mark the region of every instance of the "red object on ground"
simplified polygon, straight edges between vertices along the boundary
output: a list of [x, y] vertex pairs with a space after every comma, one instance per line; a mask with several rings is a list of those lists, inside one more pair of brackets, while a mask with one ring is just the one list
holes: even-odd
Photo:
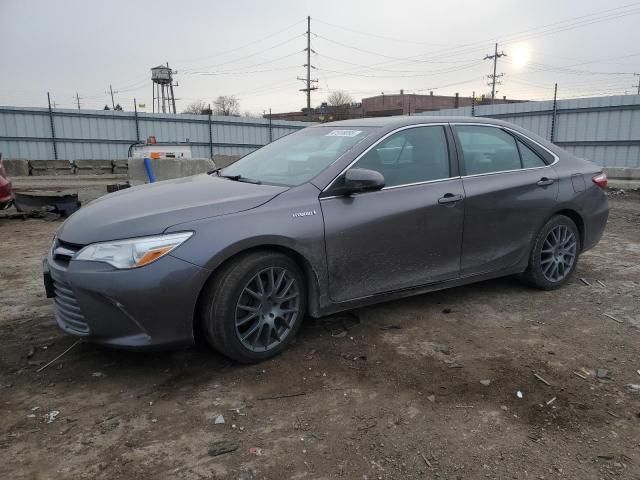
[[0, 153], [0, 210], [6, 206], [11, 202], [13, 198], [12, 189], [12, 185], [11, 181], [8, 177], [5, 169], [2, 162], [2, 157]]

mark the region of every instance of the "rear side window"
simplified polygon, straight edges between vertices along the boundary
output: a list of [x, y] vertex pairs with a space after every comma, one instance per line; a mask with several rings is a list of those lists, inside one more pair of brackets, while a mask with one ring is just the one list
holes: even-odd
[[425, 127], [415, 127], [402, 130], [392, 135], [379, 143], [368, 152], [355, 164], [353, 168], [363, 168], [375, 170], [381, 173], [385, 179], [385, 186], [396, 186], [448, 178], [450, 174], [449, 158], [446, 138], [443, 126], [427, 126]]
[[503, 171], [521, 169], [520, 157], [515, 139], [503, 130], [493, 127], [458, 125], [456, 129], [461, 145], [463, 153], [463, 160], [466, 174], [471, 175]]
[[540, 157], [540, 156], [518, 139], [517, 143], [521, 155], [523, 168], [532, 168], [545, 166], [546, 164]]

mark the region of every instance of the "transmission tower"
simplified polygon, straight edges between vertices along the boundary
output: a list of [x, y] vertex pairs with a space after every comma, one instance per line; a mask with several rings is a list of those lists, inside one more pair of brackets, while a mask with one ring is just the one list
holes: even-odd
[[640, 95], [640, 73], [633, 73], [635, 74], [633, 75], [638, 77], [638, 84], [632, 86], [637, 87], [637, 95]]
[[311, 113], [311, 91], [316, 90], [318, 87], [312, 84], [318, 83], [318, 79], [311, 79], [311, 69], [315, 67], [311, 63], [311, 53], [317, 53], [311, 49], [311, 19], [308, 15], [307, 20], [308, 27], [306, 32], [307, 40], [307, 47], [303, 50], [307, 52], [307, 61], [304, 65], [306, 68], [306, 78], [297, 77], [297, 79], [305, 82], [307, 87], [299, 90], [305, 92], [306, 92], [307, 101], [306, 114], [307, 118]]
[[491, 100], [492, 105], [495, 99], [496, 88], [496, 84], [500, 84], [499, 78], [503, 76], [503, 73], [497, 74], [497, 59], [507, 55], [503, 52], [498, 53], [498, 45], [496, 42], [494, 53], [493, 55], [485, 55], [484, 60], [488, 59], [493, 60], [493, 74], [488, 75], [489, 80], [488, 85], [492, 87]]

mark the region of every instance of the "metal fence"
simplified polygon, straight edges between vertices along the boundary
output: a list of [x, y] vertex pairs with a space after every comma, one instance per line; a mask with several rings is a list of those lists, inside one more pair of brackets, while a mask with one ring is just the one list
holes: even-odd
[[309, 125], [303, 122], [278, 121], [261, 118], [250, 118], [197, 115], [88, 110], [6, 107], [0, 107], [0, 151], [5, 158], [19, 158], [31, 160], [63, 159], [67, 160], [90, 159], [114, 160], [127, 158], [128, 148], [134, 142], [144, 140], [149, 136], [155, 136], [158, 142], [175, 142], [191, 146], [193, 157], [207, 158], [216, 155], [244, 155], [272, 141]]
[[553, 101], [528, 102], [509, 104], [475, 106], [421, 113], [420, 115], [453, 116], [478, 116], [494, 118], [514, 123], [552, 141], [576, 156], [588, 159], [606, 167], [625, 167], [636, 168], [640, 167], [640, 95], [623, 95], [617, 96], [559, 100], [555, 106]]

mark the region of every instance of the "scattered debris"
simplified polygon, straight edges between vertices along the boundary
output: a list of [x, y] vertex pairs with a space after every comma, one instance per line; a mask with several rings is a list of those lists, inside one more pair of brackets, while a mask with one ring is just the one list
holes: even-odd
[[584, 278], [580, 278], [580, 281], [586, 285], [589, 286], [591, 286], [591, 283]]
[[382, 330], [398, 330], [402, 329], [402, 327], [398, 325], [386, 325], [379, 328]]
[[17, 211], [28, 214], [41, 213], [51, 213], [60, 215], [64, 217], [69, 216], [79, 209], [81, 205], [78, 199], [78, 193], [64, 193], [53, 191], [26, 191], [15, 193], [15, 197], [14, 204]]
[[340, 356], [348, 360], [355, 361], [361, 360], [366, 361], [368, 357], [364, 354], [343, 353], [342, 353]]
[[444, 308], [442, 311], [443, 314], [448, 314], [452, 313], [452, 309], [450, 308]]
[[34, 346], [30, 346], [29, 350], [26, 355], [26, 357], [27, 359], [32, 358], [35, 353], [35, 348]]
[[56, 410], [52, 410], [43, 416], [43, 417], [47, 424], [49, 424], [53, 422], [57, 418], [60, 413], [60, 412]]
[[618, 319], [612, 315], [611, 315], [607, 313], [603, 313], [603, 315], [617, 322], [618, 323], [624, 323], [623, 321]]
[[610, 411], [606, 411], [606, 413], [615, 418], [620, 418], [620, 416]]
[[616, 457], [613, 455], [597, 455], [597, 458], [599, 458], [607, 460], [612, 460]]
[[223, 415], [220, 415], [216, 416], [215, 421], [214, 419], [214, 424], [224, 424], [225, 422]]
[[640, 375], [640, 369], [635, 372], [639, 375]]
[[475, 407], [472, 405], [456, 405], [455, 408], [460, 408], [464, 409], [473, 408]]
[[640, 384], [626, 384], [625, 387], [633, 393], [635, 393], [640, 394]]
[[426, 465], [430, 468], [432, 468], [432, 464], [430, 462], [422, 452], [421, 454], [420, 454]]
[[518, 390], [517, 392], [516, 390], [515, 396], [519, 399], [523, 399], [524, 397], [524, 393], [522, 391]]
[[482, 379], [484, 380], [480, 380], [480, 384], [484, 386], [489, 386], [491, 384], [491, 380], [489, 379]]
[[288, 398], [306, 395], [306, 392], [300, 392], [296, 393], [290, 394], [285, 394], [272, 396], [260, 397], [259, 397], [255, 399], [261, 401], [264, 400], [271, 400], [275, 399]]
[[108, 193], [110, 193], [131, 187], [131, 185], [128, 181], [124, 183], [107, 184], [106, 189]]
[[435, 402], [436, 397], [434, 396], [436, 395], [430, 395], [426, 398], [431, 402]]
[[543, 383], [548, 386], [552, 386], [552, 384], [550, 383], [538, 374], [534, 372], [534, 374], [535, 378], [536, 378]]
[[606, 288], [606, 286], [602, 281], [598, 280], [597, 281], [602, 287]]
[[554, 397], [550, 399], [550, 400], [546, 402], [546, 405], [549, 406], [556, 401], [557, 398], [554, 395]]
[[599, 368], [598, 367], [596, 375], [598, 377], [596, 378], [605, 379], [609, 378], [609, 370], [603, 368]]
[[263, 450], [260, 448], [256, 447], [252, 447], [248, 449], [248, 453], [254, 455], [258, 456], [262, 456], [263, 454]]
[[585, 380], [587, 380], [587, 377], [584, 375], [576, 371], [573, 371], [572, 373], [577, 376]]
[[213, 457], [233, 452], [237, 450], [238, 446], [237, 444], [223, 441], [213, 443], [208, 450], [208, 455]]
[[448, 346], [440, 344], [434, 344], [433, 346], [433, 350], [436, 352], [441, 353], [445, 355], [449, 355], [450, 354], [450, 350]]
[[92, 377], [104, 377], [107, 375], [101, 372], [93, 372], [92, 375]]
[[60, 354], [49, 362], [44, 365], [35, 371], [38, 373], [40, 372], [49, 366], [62, 357], [70, 351], [78, 344], [82, 342], [82, 339], [77, 339], [73, 344]]

